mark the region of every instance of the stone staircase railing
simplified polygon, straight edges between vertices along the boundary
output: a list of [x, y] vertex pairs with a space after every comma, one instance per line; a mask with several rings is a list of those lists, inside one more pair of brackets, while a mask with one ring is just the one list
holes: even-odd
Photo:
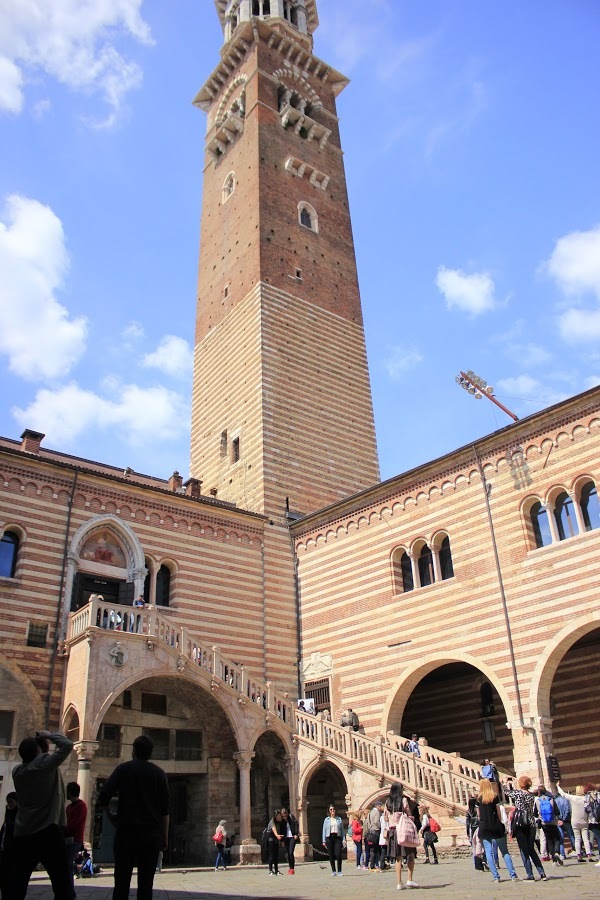
[[295, 710], [296, 732], [298, 741], [329, 757], [338, 758], [351, 767], [357, 767], [378, 777], [382, 788], [385, 782], [399, 781], [403, 783], [408, 793], [420, 799], [445, 807], [453, 814], [465, 813], [471, 790], [479, 790], [480, 771], [478, 765], [457, 755], [425, 746], [420, 746], [421, 758], [402, 750], [406, 739], [390, 733], [387, 737], [370, 738], [349, 728], [338, 726], [323, 720], [322, 715], [313, 716]]
[[286, 693], [276, 691], [272, 682], [264, 682], [250, 673], [241, 665], [225, 656], [218, 647], [203, 642], [185, 628], [174, 624], [171, 619], [156, 608], [138, 608], [113, 604], [97, 599], [91, 599], [87, 605], [69, 616], [67, 642], [77, 638], [91, 627], [113, 630], [121, 636], [130, 635], [143, 635], [146, 639], [152, 638], [208, 673], [220, 686], [235, 693], [236, 697], [242, 696], [255, 703], [259, 709], [276, 717], [292, 731], [294, 727], [294, 706]]
[[390, 733], [385, 737], [371, 738], [353, 730], [324, 721], [322, 715], [310, 715], [297, 710], [286, 693], [276, 691], [272, 682], [264, 682], [254, 676], [241, 665], [222, 654], [219, 648], [204, 642], [155, 608], [138, 608], [113, 604], [93, 597], [87, 605], [69, 616], [67, 642], [77, 639], [91, 627], [113, 630], [124, 637], [128, 634], [153, 639], [200, 668], [222, 687], [255, 703], [260, 710], [276, 717], [295, 735], [294, 739], [326, 757], [337, 758], [351, 767], [358, 767], [376, 777], [382, 786], [387, 782], [401, 781], [409, 792], [419, 799], [443, 806], [453, 813], [465, 813], [471, 791], [478, 788], [480, 773], [478, 765], [455, 754], [437, 750], [428, 746], [421, 746], [421, 759], [401, 749], [406, 739]]

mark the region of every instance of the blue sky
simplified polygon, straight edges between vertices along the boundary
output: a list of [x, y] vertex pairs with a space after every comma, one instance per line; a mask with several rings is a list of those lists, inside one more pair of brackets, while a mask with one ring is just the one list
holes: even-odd
[[[507, 424], [510, 420], [485, 400], [477, 402], [454, 383], [458, 370], [472, 368], [494, 386], [498, 398], [522, 417], [600, 382], [600, 200], [598, 107], [600, 6], [595, 0], [406, 0], [320, 0], [314, 53], [352, 78], [339, 103], [383, 478], [393, 476]], [[163, 477], [188, 472], [191, 375], [205, 118], [190, 102], [218, 60], [222, 36], [212, 0], [29, 0], [8, 0], [0, 5], [0, 367], [3, 387], [0, 434], [17, 439], [25, 426], [46, 432], [45, 446]]]

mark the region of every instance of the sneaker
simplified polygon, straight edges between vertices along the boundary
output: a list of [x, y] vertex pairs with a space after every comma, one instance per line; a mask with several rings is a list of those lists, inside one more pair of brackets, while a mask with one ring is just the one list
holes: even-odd
[[275, 873], [273, 871], [269, 871], [269, 876], [273, 876]]
[[535, 880], [534, 876], [532, 875], [528, 876], [521, 880], [525, 881], [529, 881], [534, 882]]
[[548, 856], [543, 856], [541, 857], [542, 861], [550, 861], [550, 857]]
[[561, 866], [563, 865], [563, 861], [559, 854], [555, 858], [555, 864], [559, 866]]
[[435, 865], [438, 865], [439, 863], [438, 859], [436, 857], [433, 861], [434, 866]]
[[520, 880], [516, 874], [510, 877], [512, 882], [517, 882]]
[[589, 855], [588, 854], [587, 861], [590, 862], [594, 862], [594, 860], [593, 856]]
[[397, 885], [397, 890], [406, 890], [407, 888], [405, 884], [401, 883], [400, 883], [398, 884]]
[[331, 875], [331, 877], [336, 877], [337, 873], [336, 872], [332, 872]]
[[498, 877], [495, 877], [494, 880], [495, 883], [500, 883], [501, 881], [502, 880]]
[[410, 888], [419, 888], [420, 886], [419, 884], [412, 880], [409, 880], [407, 883], [407, 887]]
[[548, 880], [548, 876], [546, 874], [542, 874], [540, 878], [541, 881], [546, 881]]
[[337, 871], [337, 876], [340, 877], [344, 876], [343, 875], [343, 872], [339, 871], [338, 873]]

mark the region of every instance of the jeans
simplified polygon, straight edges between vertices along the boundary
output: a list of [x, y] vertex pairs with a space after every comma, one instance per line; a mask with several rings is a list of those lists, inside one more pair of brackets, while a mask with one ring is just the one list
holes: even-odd
[[371, 850], [369, 868], [374, 869], [380, 865], [381, 845], [377, 844], [372, 844]]
[[67, 863], [71, 881], [73, 888], [72, 893], [72, 897], [75, 897], [74, 879], [75, 859], [83, 846], [79, 841], [74, 841], [73, 839], [69, 839], [66, 844]]
[[560, 853], [563, 858], [565, 855], [565, 849], [564, 840], [565, 836], [569, 839], [572, 849], [575, 850], [575, 838], [572, 826], [570, 821], [563, 821], [563, 825], [559, 827], [560, 837], [561, 835], [560, 844]]
[[329, 859], [332, 872], [336, 872], [336, 864], [337, 866], [337, 872], [341, 872], [342, 866], [342, 837], [331, 833], [326, 839], [326, 844], [329, 855]]
[[13, 881], [11, 900], [24, 900], [32, 872], [38, 862], [42, 862], [50, 878], [55, 897], [59, 900], [70, 900], [73, 896], [72, 880], [68, 871], [65, 843], [62, 829], [57, 825], [52, 825], [34, 834], [15, 838], [12, 875]]
[[[506, 835], [494, 838], [503, 857], [509, 874], [513, 879], [517, 877], [511, 857], [508, 851]], [[494, 878], [499, 879], [499, 873], [494, 858], [494, 854], [492, 845], [492, 841], [484, 838], [482, 842], [485, 850], [487, 863]]]
[[114, 843], [114, 883], [113, 900], [128, 900], [133, 869], [137, 865], [137, 900], [152, 900], [153, 882], [162, 841], [160, 833], [157, 832], [117, 828]]
[[226, 868], [225, 862], [224, 849], [224, 844], [215, 844], [217, 852], [215, 862], [215, 869], [218, 869], [221, 865]]
[[599, 852], [600, 852], [600, 824], [593, 823], [589, 822], [589, 831], [591, 832], [590, 839], [590, 845], [593, 852], [593, 838], [595, 838]]
[[361, 862], [362, 850], [362, 840], [358, 841], [354, 840], [354, 842], [356, 853], [356, 866], [360, 866]]
[[533, 878], [532, 861], [541, 878], [544, 874], [544, 870], [535, 846], [536, 827], [533, 825], [525, 828], [517, 827], [514, 833], [520, 852], [523, 864], [528, 878]]

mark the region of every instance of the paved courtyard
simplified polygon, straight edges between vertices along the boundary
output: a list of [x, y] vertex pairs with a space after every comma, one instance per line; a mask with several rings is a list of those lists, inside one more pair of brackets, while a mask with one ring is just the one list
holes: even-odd
[[[212, 870], [167, 870], [155, 877], [154, 900], [179, 900], [225, 898], [244, 900], [251, 898], [288, 898], [292, 900], [317, 900], [327, 895], [328, 900], [355, 898], [374, 900], [397, 895], [394, 872], [372, 873], [357, 870], [351, 865], [344, 866], [344, 878], [332, 878], [328, 865], [325, 869], [322, 863], [298, 864], [294, 878], [285, 874], [270, 878], [265, 867], [234, 868], [216, 873]], [[414, 875], [429, 898], [446, 897], [479, 898], [483, 892], [487, 898], [517, 897], [552, 898], [597, 898], [600, 894], [600, 867], [569, 861], [558, 870], [546, 863], [547, 882], [512, 884], [502, 869], [503, 882], [496, 886], [490, 874], [475, 872], [470, 858], [443, 861], [436, 867], [417, 864]], [[77, 900], [112, 900], [112, 874], [108, 872], [88, 881], [76, 881]], [[34, 900], [52, 900], [53, 894], [47, 878], [36, 872], [26, 896]], [[519, 877], [525, 873], [519, 861], [513, 855]], [[137, 892], [131, 891], [132, 900]], [[415, 888], [411, 893], [419, 893]]]

